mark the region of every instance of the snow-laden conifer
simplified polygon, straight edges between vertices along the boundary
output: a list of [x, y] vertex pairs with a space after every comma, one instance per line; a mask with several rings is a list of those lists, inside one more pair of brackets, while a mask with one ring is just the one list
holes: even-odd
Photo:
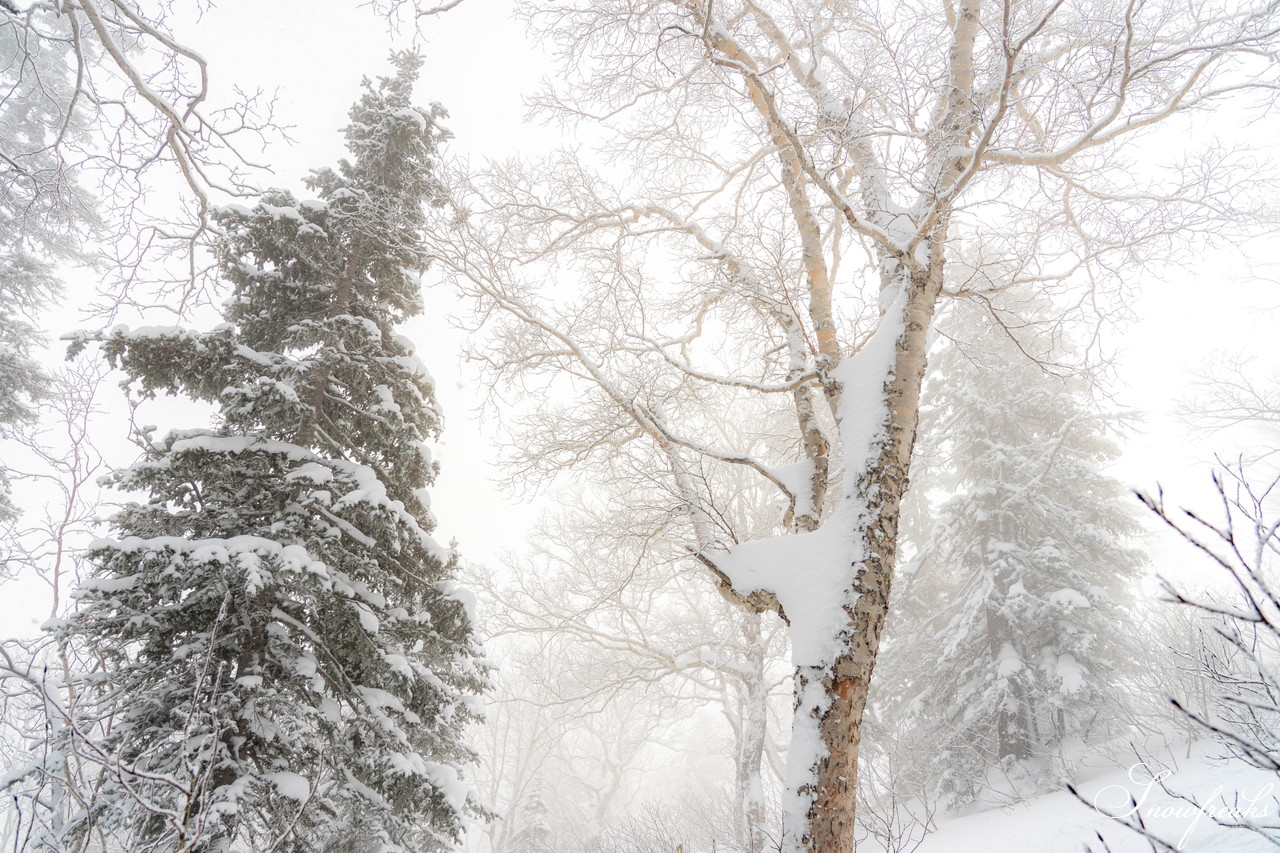
[[484, 681], [464, 597], [455, 586], [453, 554], [433, 541], [424, 491], [437, 472], [424, 444], [440, 427], [431, 378], [394, 326], [422, 310], [417, 276], [427, 263], [419, 242], [426, 208], [437, 200], [438, 108], [418, 109], [409, 100], [421, 59], [400, 54], [394, 76], [367, 83], [345, 131], [351, 159], [308, 178], [311, 200], [274, 190], [254, 206], [221, 210], [220, 271], [234, 289], [220, 326], [204, 333], [180, 328], [115, 329], [103, 340], [106, 353], [144, 394], [175, 393], [216, 405], [215, 428], [174, 431], [154, 442], [144, 460], [114, 477], [118, 487], [150, 498], [127, 506], [112, 520], [117, 536], [91, 546], [96, 573], [80, 592], [81, 610], [60, 630], [68, 641], [91, 645], [105, 662], [101, 711], [112, 715], [108, 733], [76, 747], [107, 767], [102, 793], [78, 825], [104, 828], [129, 850], [425, 851], [453, 845], [469, 798], [458, 768], [469, 756], [461, 735]]
[[550, 826], [550, 811], [546, 802], [544, 783], [539, 780], [533, 786], [528, 795], [523, 799], [514, 815], [505, 816], [507, 820], [515, 820], [515, 828], [509, 840], [504, 846], [505, 853], [559, 853], [555, 838]]
[[[1144, 558], [1124, 542], [1138, 527], [1124, 487], [1104, 471], [1118, 454], [1113, 427], [1091, 402], [1086, 381], [1054, 365], [1066, 356], [1053, 327], [1020, 321], [1011, 329], [997, 320], [1015, 315], [975, 303], [956, 303], [939, 326], [949, 339], [932, 358], [922, 417], [922, 448], [912, 489], [933, 504], [933, 526], [913, 570], [900, 590], [882, 674], [886, 716], [909, 719], [907, 740], [936, 748], [929, 766], [942, 807], [952, 809], [995, 796], [1027, 796], [1055, 787], [1093, 743], [1108, 738], [1130, 713], [1121, 673], [1137, 658], [1128, 628], [1128, 605]], [[1045, 305], [1019, 304], [1016, 316], [1046, 316]]]

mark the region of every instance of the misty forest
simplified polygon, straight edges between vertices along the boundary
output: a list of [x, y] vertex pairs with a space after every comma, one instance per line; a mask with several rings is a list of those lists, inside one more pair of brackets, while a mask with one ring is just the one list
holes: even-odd
[[1280, 850], [1280, 51], [1278, 0], [0, 0], [0, 850], [16, 853], [1103, 853]]

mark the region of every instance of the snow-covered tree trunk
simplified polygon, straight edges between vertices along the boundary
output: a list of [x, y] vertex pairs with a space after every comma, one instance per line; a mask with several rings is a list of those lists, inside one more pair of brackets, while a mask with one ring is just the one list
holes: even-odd
[[736, 746], [734, 786], [734, 821], [740, 847], [747, 853], [761, 853], [766, 839], [767, 813], [763, 787], [763, 761], [768, 736], [767, 725], [769, 694], [766, 665], [767, 648], [760, 626], [760, 614], [745, 613], [743, 617], [743, 628], [749, 653], [744, 664], [746, 676], [742, 685], [741, 716]]
[[897, 553], [898, 513], [907, 483], [926, 359], [927, 334], [941, 286], [941, 265], [889, 280], [887, 309], [876, 332], [855, 357], [837, 365], [833, 373], [839, 388], [840, 439], [847, 484], [839, 503], [820, 528], [775, 539], [744, 543], [713, 560], [744, 602], [762, 594], [790, 621], [796, 697], [787, 784], [790, 799], [782, 827], [807, 851], [845, 851], [852, 848], [862, 723], [887, 610]]
[[[1119, 164], [1118, 143], [1154, 124], [1231, 92], [1272, 86], [1276, 67], [1258, 59], [1280, 43], [1280, 10], [1269, 4], [1202, 17], [1172, 3], [1129, 4], [1120, 13], [1106, 0], [1071, 5], [1037, 0], [972, 0], [904, 10], [811, 0], [529, 4], [567, 66], [564, 81], [537, 101], [546, 114], [600, 129], [606, 165], [596, 170], [579, 152], [561, 152], [536, 165], [509, 163], [453, 181], [453, 211], [434, 248], [451, 275], [496, 327], [499, 341], [478, 355], [509, 388], [560, 379], [576, 405], [529, 407], [511, 461], [536, 479], [579, 465], [627, 488], [625, 503], [655, 507], [655, 532], [677, 538], [717, 580], [726, 598], [756, 612], [777, 611], [791, 622], [796, 701], [784, 843], [786, 851], [846, 853], [852, 844], [861, 727], [895, 569], [899, 509], [909, 474], [929, 331], [942, 296], [989, 295], [1018, 282], [1048, 289], [1109, 272], [1102, 259], [1137, 256], [1179, 230], [1233, 211], [1201, 202], [1233, 193], [1213, 180], [1160, 185]], [[727, 467], [753, 474], [778, 518], [743, 539], [721, 521], [723, 509], [744, 497], [725, 491], [713, 472]], [[947, 271], [964, 245], [982, 257], [954, 276]], [[735, 430], [722, 429], [724, 411], [734, 412]]]

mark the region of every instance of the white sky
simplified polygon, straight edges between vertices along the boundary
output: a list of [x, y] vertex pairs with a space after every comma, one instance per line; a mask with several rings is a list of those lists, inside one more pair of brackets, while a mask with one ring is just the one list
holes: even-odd
[[[1170, 412], [1194, 370], [1216, 351], [1251, 353], [1280, 367], [1280, 286], [1265, 280], [1269, 259], [1280, 256], [1280, 238], [1253, 242], [1248, 261], [1232, 250], [1207, 251], [1199, 265], [1143, 273], [1134, 313], [1140, 319], [1106, 348], [1120, 357], [1116, 403], [1144, 414], [1143, 432], [1128, 443], [1119, 474], [1138, 488], [1161, 482], [1170, 490], [1202, 488], [1214, 450], [1237, 452], [1232, 436], [1191, 436]], [[212, 80], [223, 86], [278, 88], [280, 121], [292, 127], [293, 146], [275, 146], [265, 154], [282, 184], [292, 185], [312, 167], [330, 164], [344, 154], [340, 132], [362, 76], [385, 72], [388, 50], [410, 45], [411, 26], [391, 40], [385, 19], [349, 0], [314, 0], [304, 3], [281, 0], [217, 0], [217, 7], [179, 35], [206, 53]], [[553, 130], [524, 122], [524, 100], [554, 71], [543, 50], [528, 39], [523, 22], [514, 20], [512, 0], [465, 0], [459, 7], [425, 21], [420, 45], [427, 60], [418, 89], [420, 99], [441, 102], [451, 115], [445, 123], [455, 135], [451, 151], [473, 159], [504, 158], [548, 149], [560, 141]], [[457, 364], [463, 337], [440, 320], [439, 307], [459, 308], [443, 287], [427, 291], [430, 316], [418, 341], [423, 359], [437, 378], [448, 421], [439, 456], [444, 470], [436, 503], [443, 537], [457, 536], [465, 554], [490, 561], [497, 547], [518, 546], [522, 523], [492, 526], [494, 492], [482, 486], [491, 449], [472, 414], [479, 403], [471, 370]], [[1172, 144], [1195, 144], [1214, 130], [1205, 121], [1173, 134]], [[1274, 122], [1248, 129], [1256, 144], [1274, 127]], [[526, 522], [533, 513], [522, 501], [513, 514]], [[450, 501], [458, 500], [468, 509], [455, 513]]]
[[[340, 132], [362, 76], [386, 73], [389, 49], [408, 46], [407, 32], [393, 42], [384, 19], [350, 0], [217, 0], [216, 7], [197, 20], [173, 22], [178, 38], [205, 53], [214, 85], [224, 94], [234, 85], [278, 91], [277, 118], [291, 129], [294, 145], [274, 144], [262, 155], [277, 173], [269, 183], [297, 188], [299, 178], [311, 168], [333, 164], [344, 152]], [[1171, 400], [1183, 392], [1189, 373], [1215, 350], [1253, 353], [1262, 361], [1280, 365], [1280, 335], [1276, 334], [1280, 296], [1275, 284], [1242, 280], [1249, 267], [1226, 250], [1206, 254], [1202, 264], [1145, 276], [1135, 312], [1140, 319], [1112, 348], [1121, 352], [1118, 403], [1148, 413], [1146, 432], [1131, 441], [1119, 473], [1134, 486], [1150, 487], [1158, 480], [1167, 486], [1173, 503], [1203, 503], [1208, 461], [1221, 438], [1189, 440], [1183, 427], [1169, 416]], [[550, 72], [550, 64], [526, 37], [523, 24], [512, 19], [510, 0], [467, 0], [460, 7], [426, 22], [421, 46], [428, 60], [419, 85], [419, 99], [441, 102], [451, 114], [445, 125], [456, 135], [450, 150], [472, 158], [507, 157], [548, 148], [558, 140], [552, 130], [523, 123], [524, 100]], [[437, 453], [445, 472], [433, 493], [441, 540], [457, 539], [464, 556], [491, 564], [503, 548], [518, 548], [537, 507], [530, 499], [504, 497], [492, 486], [492, 429], [475, 418], [479, 397], [472, 369], [458, 363], [464, 336], [449, 324], [446, 315], [460, 309], [451, 293], [440, 286], [427, 290], [428, 317], [409, 331], [435, 378], [448, 422]], [[1253, 247], [1253, 275], [1263, 275], [1280, 242], [1274, 239]]]

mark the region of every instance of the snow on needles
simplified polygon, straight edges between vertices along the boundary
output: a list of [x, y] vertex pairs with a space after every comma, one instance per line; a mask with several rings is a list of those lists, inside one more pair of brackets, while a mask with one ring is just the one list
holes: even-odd
[[306, 778], [296, 773], [283, 771], [267, 774], [263, 778], [274, 786], [281, 796], [299, 802], [304, 802], [309, 799], [311, 791], [309, 782]]

